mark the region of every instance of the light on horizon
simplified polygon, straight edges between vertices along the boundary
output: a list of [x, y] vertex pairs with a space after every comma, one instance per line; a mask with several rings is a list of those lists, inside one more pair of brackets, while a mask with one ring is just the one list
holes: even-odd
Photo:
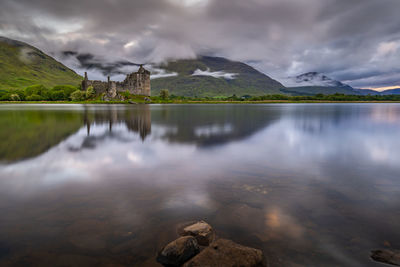
[[399, 89], [400, 87], [400, 85], [396, 85], [392, 86], [380, 87], [372, 88], [374, 87], [366, 88], [363, 89], [369, 89], [377, 91], [383, 91], [393, 89]]

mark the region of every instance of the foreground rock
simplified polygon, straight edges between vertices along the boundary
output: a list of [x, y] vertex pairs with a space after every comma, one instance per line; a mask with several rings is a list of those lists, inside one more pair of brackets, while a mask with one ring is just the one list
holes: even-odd
[[263, 252], [260, 250], [240, 245], [230, 240], [224, 239], [219, 239], [215, 241], [215, 231], [209, 224], [203, 221], [199, 221], [178, 225], [178, 233], [181, 237], [165, 246], [159, 253], [157, 257], [157, 261], [165, 266], [174, 266], [195, 267], [199, 266], [237, 267], [262, 267], [266, 266], [264, 260]]
[[213, 228], [207, 223], [203, 221], [199, 221], [199, 222], [193, 224], [185, 227], [180, 235], [185, 236], [192, 236], [196, 238], [199, 244], [200, 245], [204, 246], [208, 246], [214, 240], [215, 236], [215, 234]]
[[206, 248], [199, 254], [193, 258], [183, 265], [185, 267], [210, 266], [231, 267], [237, 266], [246, 267], [258, 267], [265, 266], [263, 255], [261, 250], [243, 246], [236, 243], [230, 240], [223, 239], [219, 239]]
[[385, 249], [383, 250], [377, 250], [371, 251], [371, 258], [375, 261], [393, 265], [400, 266], [400, 252], [397, 251], [397, 252]]
[[197, 240], [191, 236], [185, 236], [177, 239], [168, 244], [158, 253], [157, 260], [160, 263], [166, 266], [180, 266], [188, 260], [197, 254], [200, 250]]

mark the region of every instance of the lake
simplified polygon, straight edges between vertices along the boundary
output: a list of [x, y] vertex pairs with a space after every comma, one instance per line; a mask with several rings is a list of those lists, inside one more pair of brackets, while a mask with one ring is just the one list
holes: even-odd
[[176, 238], [176, 226], [189, 221], [204, 220], [211, 224], [219, 237], [231, 239], [241, 244], [262, 249], [270, 266], [381, 266], [369, 259], [370, 250], [378, 248], [400, 248], [400, 104], [370, 104], [165, 105], [0, 105], [0, 266], [158, 266], [154, 256], [162, 246]]

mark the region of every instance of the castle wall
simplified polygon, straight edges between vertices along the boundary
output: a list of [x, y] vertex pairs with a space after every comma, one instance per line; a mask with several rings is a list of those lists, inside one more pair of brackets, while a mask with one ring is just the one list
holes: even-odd
[[88, 86], [92, 85], [95, 90], [96, 94], [99, 95], [108, 91], [108, 88], [109, 86], [107, 82], [100, 81], [94, 80], [96, 81], [89, 81], [92, 83]]
[[93, 86], [95, 91], [96, 95], [106, 93], [109, 98], [115, 98], [118, 94], [118, 92], [123, 92], [128, 91], [132, 94], [138, 95], [151, 96], [150, 76], [150, 72], [146, 70], [141, 66], [137, 72], [129, 74], [123, 82], [110, 81], [108, 77], [108, 82], [106, 82], [95, 80], [88, 80], [86, 72], [85, 74], [85, 78], [82, 82], [82, 90], [86, 91], [88, 87]]

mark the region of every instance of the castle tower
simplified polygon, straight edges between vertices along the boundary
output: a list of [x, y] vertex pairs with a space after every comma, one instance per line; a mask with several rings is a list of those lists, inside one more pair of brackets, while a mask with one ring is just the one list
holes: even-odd
[[135, 74], [134, 72], [136, 82], [135, 84], [135, 88], [136, 94], [141, 95], [149, 96], [151, 95], [150, 76], [150, 72], [144, 68], [142, 64], [141, 64], [137, 72]]
[[81, 84], [81, 90], [86, 91], [88, 87], [88, 76], [86, 71], [84, 74], [84, 79]]
[[137, 72], [129, 74], [124, 81], [124, 88], [125, 90], [129, 90], [129, 92], [136, 95], [140, 95], [149, 96], [151, 95], [150, 78], [150, 72], [143, 67], [141, 64]]

